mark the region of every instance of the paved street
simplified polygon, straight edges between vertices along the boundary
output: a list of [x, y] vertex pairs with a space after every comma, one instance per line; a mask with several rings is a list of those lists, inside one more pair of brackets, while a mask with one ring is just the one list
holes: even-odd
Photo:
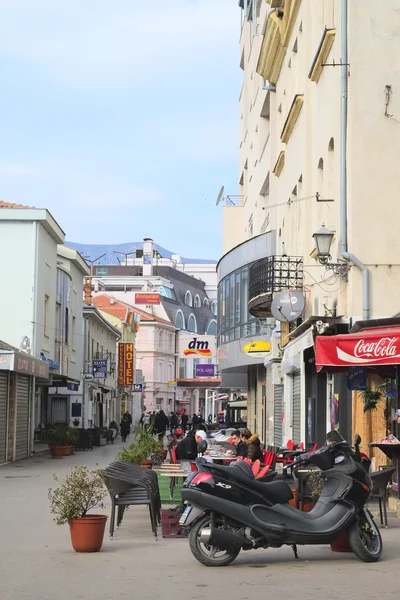
[[56, 526], [48, 509], [47, 490], [52, 484], [52, 473], [65, 474], [71, 465], [84, 463], [90, 467], [104, 467], [112, 460], [118, 449], [118, 444], [55, 461], [44, 455], [0, 468], [0, 508], [1, 512], [0, 565], [1, 597], [10, 600], [32, 599], [51, 600], [83, 599], [88, 600], [104, 600], [113, 598], [182, 599], [219, 597], [223, 594], [231, 600], [246, 600], [258, 597], [294, 597], [300, 599], [341, 598], [352, 589], [354, 598], [376, 598], [384, 591], [386, 600], [398, 595], [394, 581], [399, 579], [398, 572], [400, 549], [400, 520], [391, 520], [389, 531], [383, 531], [385, 550], [382, 561], [372, 566], [361, 563], [352, 555], [333, 554], [327, 547], [300, 548], [300, 559], [294, 562], [291, 550], [285, 549], [242, 553], [232, 566], [222, 569], [208, 569], [198, 564], [192, 557], [186, 540], [153, 540], [146, 511], [140, 508], [130, 509], [115, 539], [111, 542], [107, 536], [101, 554], [76, 554], [71, 548], [68, 528]]

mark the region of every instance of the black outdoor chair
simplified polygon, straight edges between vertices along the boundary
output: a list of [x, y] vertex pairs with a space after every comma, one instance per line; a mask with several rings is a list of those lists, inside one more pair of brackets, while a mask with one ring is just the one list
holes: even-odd
[[157, 476], [155, 472], [136, 465], [119, 461], [109, 465], [105, 471], [106, 482], [112, 502], [112, 513], [110, 527], [110, 536], [112, 537], [114, 528], [115, 518], [115, 510], [118, 505], [117, 527], [121, 524], [124, 512], [126, 506], [144, 504], [148, 505], [149, 509], [153, 533], [157, 538], [157, 528], [161, 521], [161, 501]]
[[393, 466], [370, 474], [373, 484], [373, 490], [370, 499], [377, 499], [379, 503], [380, 519], [382, 527], [384, 524], [387, 530], [388, 527], [387, 514], [388, 492], [388, 485], [392, 478], [392, 477], [396, 470]]

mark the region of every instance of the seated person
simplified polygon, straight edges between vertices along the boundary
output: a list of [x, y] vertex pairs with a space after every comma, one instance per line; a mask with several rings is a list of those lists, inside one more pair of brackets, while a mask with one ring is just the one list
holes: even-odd
[[237, 456], [241, 456], [244, 458], [248, 457], [247, 456], [247, 445], [241, 440], [240, 436], [240, 432], [237, 430], [232, 433], [231, 437], [233, 445], [237, 448], [236, 449]]
[[251, 459], [252, 463], [256, 460], [262, 460], [263, 454], [261, 447], [261, 442], [257, 434], [253, 434], [248, 440], [247, 447], [247, 457]]
[[247, 428], [243, 431], [242, 431], [240, 436], [243, 442], [248, 443], [248, 441], [251, 437], [252, 435], [251, 431]]
[[179, 442], [176, 447], [176, 456], [177, 460], [193, 460], [197, 458], [197, 443], [194, 432], [193, 430], [188, 433], [186, 437]]

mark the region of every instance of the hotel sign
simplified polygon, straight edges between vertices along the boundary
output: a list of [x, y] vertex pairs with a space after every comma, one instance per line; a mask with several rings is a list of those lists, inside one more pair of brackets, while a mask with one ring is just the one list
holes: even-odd
[[134, 385], [134, 347], [133, 343], [118, 343], [118, 386], [125, 387]]

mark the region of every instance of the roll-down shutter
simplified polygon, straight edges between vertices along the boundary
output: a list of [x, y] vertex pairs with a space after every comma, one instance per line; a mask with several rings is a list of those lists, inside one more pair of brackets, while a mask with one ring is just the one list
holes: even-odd
[[17, 375], [17, 400], [16, 423], [16, 448], [15, 459], [18, 460], [28, 457], [29, 453], [28, 449], [29, 437], [29, 419], [30, 397], [30, 377], [23, 375]]
[[7, 429], [7, 409], [8, 387], [8, 372], [0, 372], [0, 464], [6, 463], [6, 451]]
[[282, 446], [283, 442], [283, 429], [282, 424], [283, 402], [283, 385], [275, 385], [274, 388], [274, 445]]
[[301, 442], [301, 379], [301, 375], [299, 370], [293, 374], [292, 381], [292, 429], [293, 441], [297, 444]]

